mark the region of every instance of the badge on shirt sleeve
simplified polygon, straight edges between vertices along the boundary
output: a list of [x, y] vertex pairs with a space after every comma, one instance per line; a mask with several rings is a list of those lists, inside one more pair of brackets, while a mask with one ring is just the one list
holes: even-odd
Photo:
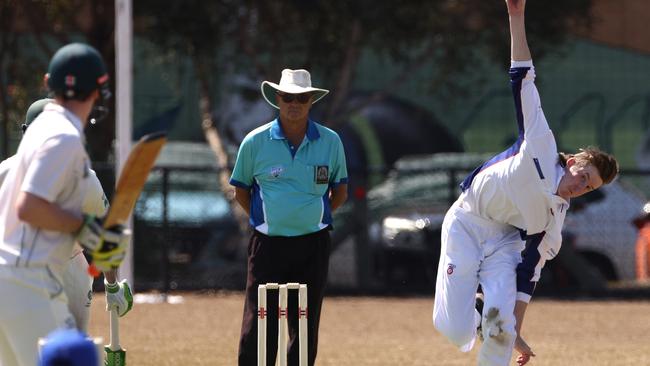
[[316, 184], [328, 184], [329, 182], [329, 167], [326, 165], [315, 166], [315, 180]]

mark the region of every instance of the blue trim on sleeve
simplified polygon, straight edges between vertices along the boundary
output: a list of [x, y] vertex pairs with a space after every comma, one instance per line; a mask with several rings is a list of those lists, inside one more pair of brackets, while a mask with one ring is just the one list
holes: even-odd
[[526, 246], [522, 254], [522, 262], [516, 267], [517, 281], [517, 291], [525, 293], [532, 296], [536, 283], [536, 282], [531, 281], [535, 274], [535, 269], [541, 260], [541, 256], [538, 249], [546, 232], [544, 232], [531, 235], [525, 235], [526, 241]]
[[506, 150], [487, 161], [479, 166], [466, 177], [460, 185], [462, 192], [464, 192], [470, 187], [473, 180], [479, 173], [492, 165], [510, 158], [518, 153], [524, 140], [524, 124], [521, 100], [521, 89], [523, 79], [530, 68], [528, 67], [523, 67], [521, 68], [511, 68], [509, 73], [511, 80], [511, 86], [514, 98], [518, 131], [518, 138], [514, 144]]
[[250, 209], [250, 215], [249, 222], [254, 228], [264, 223], [263, 201], [261, 195], [261, 190], [257, 182], [254, 182], [252, 187]]
[[252, 187], [248, 185], [237, 180], [231, 178], [229, 182], [231, 184], [229, 185], [235, 186], [241, 188], [250, 190], [251, 188]]
[[341, 178], [338, 182], [332, 183], [331, 182], [329, 186], [332, 188], [336, 187], [342, 184], [348, 184], [348, 179], [347, 177], [345, 178]]
[[511, 68], [509, 72], [511, 85], [513, 96], [515, 102], [516, 116], [519, 134], [519, 138], [523, 140], [524, 132], [524, 124], [523, 111], [521, 103], [521, 89], [523, 80], [527, 74], [531, 67], [519, 67], [517, 68]]

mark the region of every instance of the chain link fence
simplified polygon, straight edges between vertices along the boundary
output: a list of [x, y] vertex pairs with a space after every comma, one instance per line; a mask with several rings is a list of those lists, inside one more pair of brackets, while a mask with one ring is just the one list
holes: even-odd
[[[474, 166], [485, 158], [484, 154], [439, 154], [432, 157], [400, 160], [382, 183], [367, 190], [364, 195], [351, 194], [348, 203], [335, 213], [333, 237], [334, 247], [330, 267], [330, 289], [352, 290], [359, 289], [389, 290], [399, 288], [431, 291], [434, 287], [435, 275], [439, 253], [439, 227], [446, 210], [459, 194], [458, 184]], [[156, 166], [152, 172], [134, 209], [134, 273], [137, 290], [151, 290], [244, 289], [246, 277], [246, 251], [249, 232], [242, 232], [218, 183], [218, 169], [211, 167]], [[573, 201], [565, 227], [575, 249], [586, 256], [610, 280], [633, 279], [635, 231], [630, 221], [639, 214], [650, 192], [650, 171], [630, 171], [624, 171], [616, 182], [602, 189], [599, 196]], [[393, 227], [396, 219], [412, 220], [415, 230]], [[110, 174], [109, 166], [97, 170], [104, 183]]]

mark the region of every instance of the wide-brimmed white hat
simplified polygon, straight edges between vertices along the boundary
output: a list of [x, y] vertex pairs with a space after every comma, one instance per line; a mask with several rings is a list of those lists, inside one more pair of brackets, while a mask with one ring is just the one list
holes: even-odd
[[310, 92], [313, 93], [314, 99], [313, 103], [315, 103], [329, 93], [329, 90], [312, 87], [310, 74], [307, 70], [301, 69], [296, 70], [284, 69], [281, 75], [280, 83], [278, 84], [267, 81], [263, 81], [261, 85], [262, 94], [266, 101], [275, 108], [279, 109], [276, 103], [276, 92], [281, 91], [290, 94], [298, 94]]

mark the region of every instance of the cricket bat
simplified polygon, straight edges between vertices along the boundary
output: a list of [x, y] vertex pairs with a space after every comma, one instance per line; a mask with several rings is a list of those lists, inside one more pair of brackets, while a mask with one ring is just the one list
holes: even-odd
[[[160, 151], [167, 140], [165, 132], [156, 132], [142, 137], [132, 149], [127, 159], [119, 177], [108, 213], [104, 219], [104, 228], [109, 228], [117, 224], [126, 224], [150, 172]], [[88, 270], [89, 274], [96, 278], [100, 273], [95, 266], [91, 263]]]
[[110, 344], [105, 346], [106, 359], [105, 360], [105, 366], [126, 366], [126, 350], [122, 349], [120, 345], [119, 338], [119, 323], [117, 311], [116, 309], [112, 309], [110, 313]]

